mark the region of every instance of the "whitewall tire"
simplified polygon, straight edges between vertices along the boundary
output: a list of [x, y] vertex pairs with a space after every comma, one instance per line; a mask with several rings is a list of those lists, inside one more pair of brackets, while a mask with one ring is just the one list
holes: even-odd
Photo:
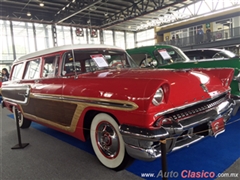
[[111, 169], [117, 170], [121, 170], [125, 168], [132, 162], [132, 158], [126, 153], [124, 142], [121, 135], [119, 131], [119, 126], [115, 120], [109, 115], [105, 113], [98, 113], [93, 119], [91, 125], [90, 134], [92, 146], [97, 157], [102, 164], [107, 167]]
[[[23, 117], [23, 115], [19, 109], [14, 106], [13, 106], [12, 110], [14, 115], [14, 119], [17, 120], [16, 118], [18, 118], [19, 126], [19, 127], [23, 129], [31, 127], [30, 126], [32, 121], [27, 119]], [[17, 111], [17, 114], [14, 112]]]

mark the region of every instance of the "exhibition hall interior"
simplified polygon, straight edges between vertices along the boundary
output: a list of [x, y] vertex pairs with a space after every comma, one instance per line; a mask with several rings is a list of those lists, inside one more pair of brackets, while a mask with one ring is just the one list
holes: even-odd
[[183, 179], [236, 180], [240, 179], [240, 21], [240, 0], [50, 0], [1, 0], [0, 5], [0, 39], [1, 43], [0, 64], [0, 180], [61, 180], [92, 179], [137, 180], [146, 179], [179, 180]]

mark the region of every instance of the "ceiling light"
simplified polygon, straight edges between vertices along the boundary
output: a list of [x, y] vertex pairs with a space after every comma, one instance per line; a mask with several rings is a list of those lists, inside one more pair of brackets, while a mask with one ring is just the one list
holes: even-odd
[[29, 12], [27, 12], [27, 16], [31, 16], [31, 13]]
[[39, 6], [43, 7], [44, 5], [45, 4], [41, 1], [39, 4]]

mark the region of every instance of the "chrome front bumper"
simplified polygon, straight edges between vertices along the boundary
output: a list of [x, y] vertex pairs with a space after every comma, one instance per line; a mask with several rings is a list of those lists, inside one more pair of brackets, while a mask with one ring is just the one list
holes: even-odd
[[[219, 131], [215, 131], [212, 124], [217, 124], [220, 118], [224, 124], [229, 120], [233, 112], [234, 108], [236, 104], [231, 98], [221, 103], [217, 106], [211, 109], [206, 112], [187, 118], [173, 124], [169, 127], [163, 126], [158, 129], [151, 129], [142, 128], [131, 126], [124, 124], [120, 126], [120, 132], [122, 135], [128, 154], [134, 158], [147, 161], [151, 161], [161, 156], [161, 140], [167, 139], [166, 148], [167, 146], [167, 152], [171, 152], [182, 148], [190, 145], [198, 141], [207, 136], [216, 136], [221, 133], [224, 132], [224, 128]], [[215, 127], [218, 128], [218, 126]]]

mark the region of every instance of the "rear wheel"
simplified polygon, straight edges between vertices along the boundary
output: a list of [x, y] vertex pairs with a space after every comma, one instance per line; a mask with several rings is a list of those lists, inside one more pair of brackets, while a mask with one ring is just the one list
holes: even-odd
[[13, 106], [13, 110], [14, 118], [16, 121], [18, 117], [19, 127], [23, 129], [31, 127], [30, 126], [32, 121], [27, 119], [23, 117], [23, 115], [19, 109], [17, 107]]
[[107, 114], [103, 113], [98, 113], [94, 118], [91, 125], [90, 135], [93, 148], [97, 157], [102, 164], [107, 167], [118, 171], [119, 170], [125, 169], [133, 160], [126, 152], [125, 147], [125, 145], [121, 135], [119, 131], [119, 128], [117, 123], [112, 117]]

